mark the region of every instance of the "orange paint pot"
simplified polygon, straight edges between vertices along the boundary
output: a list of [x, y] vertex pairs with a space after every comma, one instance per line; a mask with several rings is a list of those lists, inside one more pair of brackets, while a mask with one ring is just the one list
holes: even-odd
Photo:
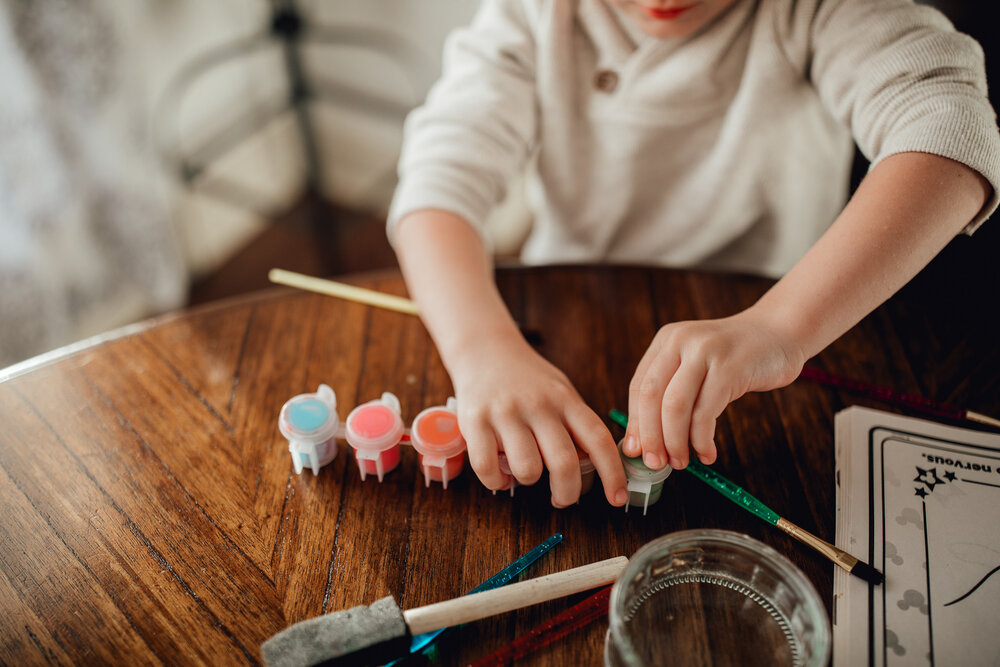
[[456, 400], [451, 396], [445, 406], [434, 406], [421, 411], [413, 420], [410, 431], [411, 443], [418, 453], [425, 480], [425, 485], [429, 487], [431, 481], [440, 481], [445, 489], [449, 480], [458, 476], [464, 468], [466, 443], [459, 430], [456, 411]]
[[444, 488], [447, 488], [447, 483], [462, 473], [465, 463], [465, 453], [462, 452], [457, 455], [445, 459], [443, 466], [439, 465], [434, 457], [425, 457], [423, 454], [419, 455], [420, 465], [424, 469], [425, 477], [425, 484], [429, 487], [429, 481], [433, 481], [442, 482]]

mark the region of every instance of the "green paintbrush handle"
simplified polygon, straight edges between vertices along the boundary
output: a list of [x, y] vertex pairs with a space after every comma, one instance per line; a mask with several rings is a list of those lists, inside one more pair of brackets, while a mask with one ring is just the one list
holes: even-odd
[[726, 478], [709, 467], [694, 460], [690, 460], [686, 470], [737, 504], [755, 515], [771, 524], [776, 525], [779, 519], [779, 515], [741, 487]]
[[[780, 516], [760, 501], [739, 486], [713, 470], [697, 461], [690, 460], [686, 470], [743, 508], [771, 524], [776, 526]], [[624, 428], [627, 427], [628, 419], [626, 415], [618, 410], [612, 409], [609, 414], [610, 418]]]

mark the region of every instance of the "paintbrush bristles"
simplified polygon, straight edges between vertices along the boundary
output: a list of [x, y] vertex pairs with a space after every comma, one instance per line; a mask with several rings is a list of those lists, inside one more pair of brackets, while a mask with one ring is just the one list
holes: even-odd
[[884, 579], [883, 574], [871, 566], [864, 562], [859, 560], [855, 566], [851, 569], [850, 574], [857, 576], [865, 580], [874, 585], [879, 585], [883, 583]]

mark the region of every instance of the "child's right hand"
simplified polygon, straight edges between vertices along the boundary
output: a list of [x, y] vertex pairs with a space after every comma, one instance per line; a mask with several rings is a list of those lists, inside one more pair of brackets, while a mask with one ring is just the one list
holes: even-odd
[[585, 403], [563, 373], [539, 355], [520, 336], [498, 335], [492, 338], [479, 340], [452, 355], [449, 365], [458, 404], [459, 425], [468, 445], [470, 464], [484, 485], [491, 489], [506, 489], [512, 480], [498, 468], [498, 451], [506, 453], [511, 473], [520, 485], [529, 485], [538, 481], [544, 469], [548, 469], [553, 507], [564, 507], [574, 504], [580, 496], [581, 478], [577, 447], [589, 455], [602, 481], [608, 501], [614, 505], [623, 505], [627, 499], [626, 480], [614, 440], [604, 423]]
[[730, 402], [751, 391], [764, 391], [787, 385], [798, 376], [806, 357], [796, 339], [752, 308], [727, 318], [670, 323], [659, 330], [639, 364], [630, 386], [629, 406], [630, 416], [622, 451], [629, 456], [642, 456], [647, 466], [658, 470], [668, 463], [675, 469], [685, 468], [689, 460], [689, 447], [704, 465], [716, 460], [715, 429], [717, 419]]
[[577, 502], [581, 486], [580, 467], [574, 444], [589, 455], [603, 483], [608, 502], [621, 506], [627, 499], [625, 474], [614, 441], [603, 421], [586, 405], [564, 374], [536, 353], [523, 338], [494, 284], [492, 264], [479, 234], [466, 220], [448, 211], [430, 209], [413, 212], [399, 221], [393, 239], [411, 292], [453, 382], [458, 408], [459, 426], [467, 442], [471, 466], [488, 489], [504, 488], [512, 481], [499, 470], [498, 451], [505, 451], [513, 477], [524, 486], [538, 481], [544, 468], [549, 469], [552, 504], [561, 508]]

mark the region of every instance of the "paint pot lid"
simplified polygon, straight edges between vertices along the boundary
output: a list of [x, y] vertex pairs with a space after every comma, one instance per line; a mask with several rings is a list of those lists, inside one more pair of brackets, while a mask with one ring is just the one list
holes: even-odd
[[577, 449], [581, 474], [583, 475], [595, 471], [595, 466], [587, 453], [579, 449]]
[[466, 444], [458, 426], [457, 416], [454, 411], [442, 406], [434, 406], [421, 411], [415, 418], [411, 427], [411, 441], [415, 449], [422, 454], [430, 456], [441, 456], [449, 458], [458, 454], [465, 450]]
[[618, 443], [619, 453], [628, 479], [636, 481], [647, 482], [651, 484], [655, 484], [663, 481], [669, 476], [673, 469], [668, 465], [661, 469], [657, 470], [652, 469], [645, 465], [641, 457], [628, 457], [622, 451], [623, 440]]
[[279, 414], [279, 429], [283, 436], [290, 440], [294, 440], [307, 444], [318, 444], [335, 436], [339, 423], [339, 419], [335, 411], [336, 401], [332, 391], [325, 384], [316, 393], [300, 394], [290, 399], [283, 405]]
[[381, 400], [375, 400], [358, 406], [352, 410], [346, 421], [346, 439], [351, 446], [357, 449], [380, 451], [388, 449], [399, 443], [404, 431], [402, 419], [399, 413]]

